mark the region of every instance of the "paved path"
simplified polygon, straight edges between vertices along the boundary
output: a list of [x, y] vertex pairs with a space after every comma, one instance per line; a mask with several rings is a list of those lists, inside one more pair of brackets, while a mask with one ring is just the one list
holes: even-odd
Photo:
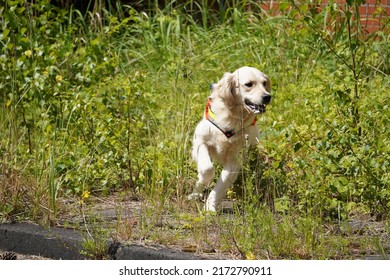
[[[84, 239], [79, 232], [70, 229], [60, 228], [45, 228], [41, 226], [25, 223], [15, 224], [0, 224], [0, 250], [7, 252], [14, 252], [26, 256], [40, 256], [51, 259], [62, 259], [71, 260], [86, 259], [86, 256], [80, 253], [83, 248]], [[195, 260], [201, 258], [193, 254], [173, 250], [162, 247], [151, 248], [138, 245], [129, 245], [117, 243], [108, 243], [107, 244], [108, 249], [105, 256], [109, 259], [128, 260], [186, 260], [191, 259]]]

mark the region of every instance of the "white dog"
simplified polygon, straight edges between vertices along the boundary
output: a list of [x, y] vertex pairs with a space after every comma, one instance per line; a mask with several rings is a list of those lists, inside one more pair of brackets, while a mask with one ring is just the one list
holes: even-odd
[[205, 210], [215, 212], [221, 200], [225, 197], [228, 187], [233, 183], [237, 176], [240, 169], [240, 151], [245, 147], [256, 143], [259, 132], [258, 126], [256, 124], [256, 116], [266, 111], [266, 105], [270, 103], [271, 99], [270, 93], [271, 89], [270, 79], [264, 74], [255, 68], [245, 66], [236, 70], [234, 73], [226, 73], [219, 82], [211, 86], [211, 94], [207, 103], [204, 116], [195, 129], [193, 143], [192, 156], [198, 167], [198, 180], [195, 188], [189, 199], [201, 197], [203, 186], [209, 186], [215, 175], [215, 170], [212, 161], [217, 161], [223, 165], [223, 170], [214, 188], [209, 195], [206, 202]]

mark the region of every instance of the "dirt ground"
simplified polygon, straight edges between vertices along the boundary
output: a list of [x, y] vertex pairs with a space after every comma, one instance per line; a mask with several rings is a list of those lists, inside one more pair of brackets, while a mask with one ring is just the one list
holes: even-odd
[[[214, 248], [213, 242], [218, 243], [217, 236], [219, 228], [211, 227], [207, 234], [209, 242], [205, 243], [202, 239], [196, 239], [196, 232], [191, 226], [191, 222], [195, 223], [197, 218], [193, 211], [188, 205], [183, 207], [181, 216], [177, 213], [175, 217], [169, 212], [156, 207], [150, 207], [147, 202], [133, 199], [125, 194], [114, 193], [104, 197], [90, 197], [81, 202], [74, 198], [62, 199], [60, 209], [54, 225], [60, 227], [77, 229], [87, 237], [92, 237], [98, 241], [112, 239], [124, 244], [128, 243], [145, 246], [164, 245], [172, 249], [198, 255], [205, 258], [226, 259], [239, 259], [243, 257], [238, 250], [222, 251]], [[390, 259], [390, 240], [386, 223], [376, 222], [369, 217], [364, 217], [341, 224], [330, 224], [324, 225], [328, 231], [330, 236], [334, 235], [335, 239], [339, 237], [348, 241], [347, 249], [334, 258], [339, 259]], [[44, 257], [11, 253], [5, 256], [19, 260], [48, 260]], [[0, 261], [7, 252], [0, 251]], [[377, 242], [384, 252], [378, 252]], [[142, 229], [150, 227], [149, 231]], [[227, 209], [233, 208], [228, 205]], [[216, 228], [215, 232], [211, 231]]]
[[[62, 201], [62, 212], [57, 221], [60, 226], [78, 228], [92, 234], [101, 233], [101, 229], [111, 229], [109, 236], [120, 242], [150, 246], [162, 244], [177, 250], [196, 254], [206, 258], [229, 259], [239, 259], [243, 257], [239, 250], [221, 251], [213, 247], [213, 242], [218, 243], [218, 227], [209, 227], [207, 234], [210, 243], [203, 242], [203, 240], [194, 238], [196, 232], [191, 226], [191, 222], [197, 221], [196, 207], [187, 202], [179, 214], [163, 210], [158, 207], [151, 207], [147, 202], [140, 200], [134, 200], [131, 196], [115, 193], [105, 197], [90, 197], [82, 204], [70, 199]], [[342, 238], [348, 242], [345, 251], [334, 257], [338, 259], [377, 259], [390, 258], [390, 239], [388, 234], [387, 225], [383, 222], [377, 222], [368, 216], [361, 216], [342, 223], [331, 223], [324, 225], [328, 232], [330, 240], [338, 240]], [[222, 215], [229, 217], [233, 207], [232, 202], [228, 200], [223, 202], [224, 210]], [[149, 231], [143, 231], [142, 227], [154, 229]], [[377, 251], [380, 246], [383, 252]], [[195, 234], [191, 235], [192, 230]]]

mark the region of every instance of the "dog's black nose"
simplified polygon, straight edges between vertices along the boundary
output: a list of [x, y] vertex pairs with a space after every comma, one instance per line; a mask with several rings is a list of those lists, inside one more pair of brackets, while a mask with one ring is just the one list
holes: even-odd
[[264, 94], [262, 97], [263, 104], [269, 104], [271, 100], [271, 95], [269, 94]]

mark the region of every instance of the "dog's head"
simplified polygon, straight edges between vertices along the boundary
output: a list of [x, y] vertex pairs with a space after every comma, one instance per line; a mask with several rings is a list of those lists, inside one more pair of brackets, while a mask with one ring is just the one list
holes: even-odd
[[246, 66], [236, 70], [234, 73], [226, 73], [216, 86], [218, 92], [218, 96], [226, 102], [230, 106], [243, 105], [250, 113], [259, 114], [266, 112], [266, 106], [271, 102], [271, 84], [270, 80], [266, 75], [255, 68]]

